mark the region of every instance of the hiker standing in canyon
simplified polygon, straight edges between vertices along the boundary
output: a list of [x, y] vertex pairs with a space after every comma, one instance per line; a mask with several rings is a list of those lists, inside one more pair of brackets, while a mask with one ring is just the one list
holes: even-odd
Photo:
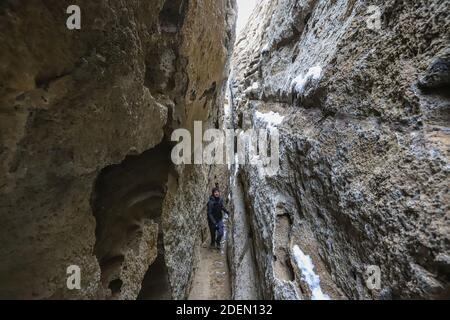
[[216, 248], [220, 250], [220, 246], [222, 238], [224, 234], [224, 230], [223, 213], [229, 214], [229, 213], [223, 204], [223, 200], [220, 196], [220, 192], [217, 187], [212, 190], [212, 195], [211, 195], [207, 205], [207, 209], [208, 223], [210, 231], [211, 239], [211, 248]]

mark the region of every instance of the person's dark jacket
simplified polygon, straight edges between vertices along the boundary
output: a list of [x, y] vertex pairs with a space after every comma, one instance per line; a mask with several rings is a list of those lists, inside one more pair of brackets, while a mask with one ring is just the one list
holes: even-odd
[[209, 222], [215, 225], [224, 218], [222, 212], [229, 214], [229, 213], [226, 209], [223, 204], [223, 199], [219, 197], [220, 198], [216, 198], [213, 196], [211, 196], [208, 202], [207, 207], [208, 218]]

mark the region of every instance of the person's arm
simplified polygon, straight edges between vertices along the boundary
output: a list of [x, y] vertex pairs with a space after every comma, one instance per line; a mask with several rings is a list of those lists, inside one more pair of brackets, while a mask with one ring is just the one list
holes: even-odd
[[212, 205], [211, 201], [208, 201], [208, 207], [207, 212], [208, 210], [208, 216], [210, 220], [214, 225], [217, 224], [217, 223], [214, 218], [212, 214], [213, 205]]

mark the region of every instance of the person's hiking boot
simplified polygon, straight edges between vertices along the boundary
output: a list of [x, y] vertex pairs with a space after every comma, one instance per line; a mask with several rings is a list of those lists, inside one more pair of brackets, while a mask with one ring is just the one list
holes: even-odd
[[210, 249], [215, 249], [216, 247], [215, 243], [212, 242], [210, 245]]
[[221, 244], [220, 243], [216, 243], [215, 248], [220, 251], [221, 249]]

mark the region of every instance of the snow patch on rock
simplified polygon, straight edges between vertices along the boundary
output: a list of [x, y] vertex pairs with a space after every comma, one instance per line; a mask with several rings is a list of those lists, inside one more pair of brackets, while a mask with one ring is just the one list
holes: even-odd
[[258, 82], [254, 82], [251, 86], [247, 88], [244, 92], [245, 95], [248, 96], [252, 94], [258, 94], [258, 92], [260, 88], [260, 86]]
[[270, 48], [269, 44], [265, 44], [261, 50], [261, 54], [263, 54], [264, 55], [269, 53], [270, 52]]
[[294, 78], [291, 83], [291, 87], [297, 95], [300, 95], [304, 93], [306, 85], [310, 82], [313, 81], [318, 81], [321, 77], [322, 73], [322, 69], [319, 65], [314, 67], [310, 68], [306, 74], [304, 75], [301, 74]]
[[261, 121], [267, 124], [267, 128], [274, 128], [279, 125], [281, 124], [284, 119], [284, 116], [281, 116], [279, 113], [271, 111], [267, 113], [264, 113], [257, 111], [255, 113], [256, 118]]
[[314, 271], [314, 266], [312, 261], [309, 256], [304, 254], [302, 250], [296, 245], [293, 248], [293, 252], [295, 260], [298, 266], [301, 271], [303, 280], [307, 283], [312, 293], [311, 300], [330, 300], [330, 297], [322, 292], [320, 285], [320, 279], [318, 275]]

